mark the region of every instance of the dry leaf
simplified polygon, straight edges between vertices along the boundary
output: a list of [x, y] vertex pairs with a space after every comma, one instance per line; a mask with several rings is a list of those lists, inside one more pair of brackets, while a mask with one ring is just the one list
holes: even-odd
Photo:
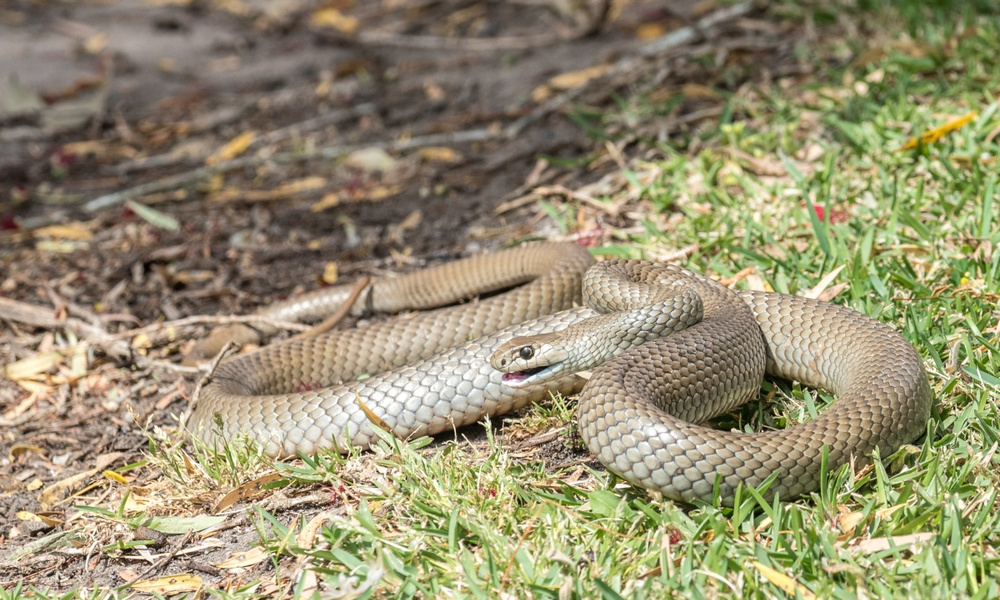
[[358, 394], [355, 394], [359, 406], [370, 423], [381, 429], [394, 435], [395, 435], [389, 425], [369, 408], [360, 397]]
[[36, 243], [35, 246], [39, 251], [66, 254], [74, 253], [83, 247], [82, 243], [65, 241], [64, 242], [43, 240]]
[[310, 206], [310, 211], [316, 213], [321, 212], [329, 208], [335, 207], [340, 204], [340, 197], [336, 192], [332, 192], [325, 195], [320, 201], [316, 202]]
[[417, 156], [423, 160], [429, 162], [446, 163], [453, 164], [461, 161], [463, 157], [453, 149], [448, 147], [425, 147], [417, 150]]
[[872, 554], [885, 551], [895, 547], [903, 547], [912, 545], [926, 541], [932, 540], [936, 534], [932, 532], [921, 533], [890, 537], [875, 538], [863, 541], [848, 547], [851, 550], [860, 553]]
[[402, 231], [408, 231], [416, 229], [422, 221], [422, 211], [416, 209], [409, 214], [397, 227]]
[[972, 111], [964, 115], [950, 121], [938, 127], [926, 132], [917, 138], [912, 138], [898, 150], [903, 151], [915, 148], [919, 145], [928, 145], [935, 142], [948, 133], [960, 129], [972, 121], [977, 116], [977, 111]]
[[52, 484], [39, 493], [38, 500], [47, 511], [53, 507], [65, 497], [82, 486], [82, 483], [88, 480], [101, 470], [95, 468], [84, 472], [78, 473]]
[[348, 155], [344, 160], [344, 164], [351, 168], [359, 170], [365, 173], [389, 173], [396, 169], [396, 160], [383, 149], [376, 147], [370, 147], [355, 151]]
[[36, 453], [44, 455], [46, 451], [41, 447], [36, 445], [22, 444], [14, 444], [10, 449], [8, 455], [10, 461], [14, 461], [21, 456], [30, 453]]
[[335, 284], [339, 277], [339, 267], [338, 263], [334, 261], [326, 262], [321, 278], [322, 282], [329, 285]]
[[286, 182], [275, 189], [275, 193], [281, 196], [289, 196], [300, 193], [315, 190], [323, 187], [328, 183], [325, 178], [317, 176], [312, 176]]
[[847, 534], [847, 537], [853, 537], [859, 524], [864, 520], [864, 513], [860, 511], [854, 511], [838, 516], [837, 520], [838, 526], [844, 534]]
[[59, 365], [63, 363], [63, 358], [69, 354], [69, 349], [60, 349], [33, 355], [9, 364], [5, 367], [3, 373], [6, 378], [13, 381], [18, 381], [36, 377], [49, 371]]
[[92, 239], [93, 233], [85, 226], [81, 223], [75, 223], [67, 225], [54, 225], [40, 228], [35, 230], [34, 233], [37, 237], [49, 237], [58, 239], [77, 240], [85, 241]]
[[826, 302], [830, 302], [840, 294], [843, 290], [847, 288], [849, 284], [846, 282], [841, 282], [827, 289], [817, 296], [817, 299]]
[[680, 87], [681, 93], [685, 98], [692, 99], [720, 99], [720, 93], [714, 88], [704, 85], [696, 83], [687, 83]]
[[52, 527], [58, 526], [64, 524], [63, 520], [54, 517], [50, 515], [42, 514], [38, 514], [28, 511], [18, 511], [15, 516], [22, 521], [29, 521], [40, 522]]
[[804, 297], [814, 299], [818, 298], [826, 289], [845, 267], [847, 265], [840, 265], [840, 266], [829, 272], [811, 289], [803, 294]]
[[423, 82], [423, 87], [426, 98], [433, 101], [440, 101], [445, 99], [446, 95], [445, 91], [437, 84], [431, 80], [429, 78]]
[[764, 578], [793, 597], [798, 597], [798, 595], [807, 600], [816, 598], [815, 594], [805, 587], [786, 575], [759, 562], [753, 561], [751, 564], [759, 571]]
[[356, 17], [345, 15], [340, 11], [334, 8], [324, 8], [313, 13], [310, 18], [310, 25], [322, 28], [331, 28], [349, 35], [353, 35], [358, 28], [359, 22]]
[[637, 28], [636, 33], [636, 37], [640, 40], [647, 41], [656, 39], [662, 37], [666, 31], [664, 25], [661, 23], [644, 23]]
[[378, 201], [397, 194], [402, 190], [402, 186], [398, 185], [392, 186], [378, 186], [368, 191], [363, 197], [370, 201]]
[[247, 130], [235, 137], [206, 159], [206, 164], [211, 165], [230, 160], [243, 153], [253, 142], [256, 138], [256, 133], [251, 130]]
[[106, 48], [109, 37], [106, 32], [102, 32], [89, 37], [83, 42], [82, 46], [85, 52], [92, 55], [96, 55], [102, 52]]
[[597, 65], [591, 67], [575, 71], [563, 73], [555, 76], [549, 79], [548, 84], [551, 87], [558, 90], [566, 90], [575, 88], [585, 84], [589, 81], [604, 74], [610, 67], [610, 65]]
[[231, 569], [252, 566], [268, 560], [270, 556], [266, 551], [260, 548], [254, 548], [244, 551], [231, 553], [227, 558], [220, 562], [214, 564], [215, 567], [223, 569]]
[[203, 581], [199, 576], [191, 574], [178, 574], [141, 581], [130, 584], [130, 588], [149, 593], [155, 593], [163, 595], [171, 595], [186, 592], [193, 592], [198, 590], [203, 586]]
[[592, 79], [601, 76], [609, 69], [610, 65], [599, 65], [576, 71], [568, 72], [552, 77], [546, 84], [536, 87], [531, 93], [531, 99], [535, 102], [541, 102], [551, 97], [553, 91], [572, 89], [584, 85]]
[[253, 498], [258, 498], [263, 495], [271, 492], [263, 488], [268, 484], [281, 479], [281, 475], [274, 473], [270, 473], [245, 483], [227, 493], [215, 503], [210, 512], [214, 514], [226, 509], [238, 502]]
[[314, 545], [316, 537], [320, 527], [334, 515], [328, 511], [324, 511], [314, 516], [302, 529], [296, 537], [296, 542], [298, 547], [304, 549], [312, 549]]

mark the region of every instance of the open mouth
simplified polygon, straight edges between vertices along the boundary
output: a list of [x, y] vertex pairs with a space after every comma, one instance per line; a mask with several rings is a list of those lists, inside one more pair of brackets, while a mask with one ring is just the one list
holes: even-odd
[[508, 384], [515, 385], [523, 383], [530, 378], [546, 370], [549, 367], [537, 367], [535, 368], [529, 369], [522, 371], [512, 372], [503, 374], [502, 379], [503, 382]]

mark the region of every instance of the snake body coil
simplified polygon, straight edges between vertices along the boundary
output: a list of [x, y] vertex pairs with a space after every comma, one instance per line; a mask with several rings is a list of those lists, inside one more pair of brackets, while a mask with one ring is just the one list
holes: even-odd
[[[579, 425], [587, 445], [607, 467], [631, 482], [679, 500], [712, 501], [716, 485], [723, 500], [730, 499], [739, 483], [758, 485], [777, 472], [767, 494], [785, 498], [817, 489], [823, 446], [828, 449], [830, 468], [867, 456], [877, 447], [884, 455], [919, 437], [929, 416], [931, 393], [920, 358], [908, 342], [888, 327], [854, 311], [818, 301], [773, 293], [734, 291], [684, 269], [640, 261], [607, 261], [593, 268], [589, 254], [574, 245], [539, 244], [457, 262], [376, 283], [354, 308], [400, 310], [441, 305], [458, 297], [524, 285], [494, 297], [353, 329], [281, 343], [223, 362], [202, 391], [192, 417], [206, 437], [246, 432], [274, 456], [352, 444], [366, 448], [374, 438], [359, 399], [400, 437], [438, 433], [541, 400], [553, 389], [569, 394], [580, 390], [580, 379], [563, 372], [541, 385], [513, 386], [509, 376], [491, 366], [489, 357], [519, 339], [571, 328], [590, 332], [590, 318], [618, 320], [644, 342], [597, 367], [580, 397]], [[763, 371], [834, 392], [839, 398], [813, 421], [782, 430], [750, 434], [715, 430], [694, 424], [732, 410], [757, 393]], [[338, 290], [277, 306], [271, 316], [287, 317], [322, 304], [336, 306], [347, 294]], [[656, 324], [647, 326], [600, 313], [646, 306], [666, 299], [666, 309], [644, 310]], [[581, 302], [585, 271], [589, 306], [572, 307]], [[210, 428], [216, 417], [223, 431]]]

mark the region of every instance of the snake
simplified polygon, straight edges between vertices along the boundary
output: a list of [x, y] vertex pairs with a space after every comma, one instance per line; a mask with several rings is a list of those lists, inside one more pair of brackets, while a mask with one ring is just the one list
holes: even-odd
[[[627, 482], [682, 503], [731, 503], [741, 485], [759, 488], [766, 498], [793, 498], [818, 490], [824, 473], [849, 463], [865, 464], [876, 451], [885, 457], [924, 434], [933, 399], [923, 362], [914, 347], [891, 327], [847, 307], [799, 296], [731, 288], [679, 266], [644, 260], [613, 259], [596, 262], [587, 250], [573, 243], [536, 243], [449, 262], [404, 275], [375, 280], [352, 304], [349, 311], [362, 319], [374, 312], [404, 312], [398, 317], [311, 336], [298, 336], [222, 361], [199, 390], [188, 426], [208, 444], [245, 435], [271, 457], [371, 447], [379, 438], [376, 428], [385, 428], [401, 439], [437, 434], [546, 400], [551, 393], [578, 394], [577, 428], [586, 446], [607, 468]], [[714, 429], [709, 422], [758, 396], [765, 375], [828, 391], [837, 398], [814, 418], [780, 429], [753, 431]], [[339, 286], [275, 304], [262, 314], [281, 319], [326, 313], [349, 299], [350, 286]], [[214, 335], [195, 351], [210, 354], [222, 338], [248, 340], [261, 332], [242, 326]]]

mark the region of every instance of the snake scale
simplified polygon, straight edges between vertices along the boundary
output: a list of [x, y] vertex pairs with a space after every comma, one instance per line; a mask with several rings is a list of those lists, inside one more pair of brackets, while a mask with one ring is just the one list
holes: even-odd
[[[589, 253], [573, 244], [529, 245], [445, 264], [372, 284], [351, 308], [353, 313], [426, 309], [478, 294], [503, 291], [488, 297], [354, 328], [285, 341], [222, 362], [200, 394], [190, 422], [206, 440], [246, 433], [274, 457], [321, 448], [367, 447], [375, 438], [359, 399], [400, 438], [436, 434], [545, 399], [549, 392], [579, 393], [583, 381], [572, 372], [583, 367], [595, 369], [579, 396], [578, 429], [589, 449], [611, 470], [632, 483], [681, 501], [731, 501], [739, 484], [758, 486], [776, 472], [766, 496], [788, 498], [818, 489], [824, 447], [831, 469], [855, 459], [862, 463], [877, 447], [883, 456], [921, 436], [929, 415], [932, 395], [920, 357], [904, 338], [888, 327], [855, 311], [820, 301], [774, 293], [733, 290], [680, 267], [642, 261], [609, 260], [594, 265]], [[698, 424], [732, 410], [758, 394], [763, 374], [828, 390], [839, 397], [814, 419], [782, 430], [750, 433], [717, 430]], [[347, 298], [347, 288], [334, 288], [273, 306], [264, 315], [282, 319], [328, 312]], [[199, 351], [210, 354], [221, 339], [250, 340], [256, 333], [241, 325], [217, 336]], [[595, 356], [602, 347], [612, 356]]]

